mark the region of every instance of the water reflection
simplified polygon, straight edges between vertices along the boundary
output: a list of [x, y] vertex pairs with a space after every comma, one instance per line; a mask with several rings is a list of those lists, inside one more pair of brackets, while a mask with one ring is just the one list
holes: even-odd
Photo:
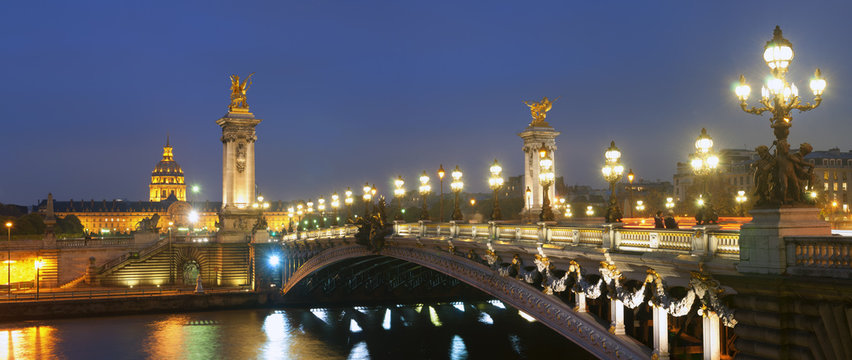
[[0, 327], [0, 359], [59, 359], [102, 358], [140, 359], [355, 359], [507, 358], [539, 358], [569, 353], [576, 359], [591, 358], [579, 348], [538, 322], [528, 322], [514, 309], [507, 309], [499, 302], [437, 303], [366, 307], [267, 310], [245, 310], [72, 319], [7, 324], [6, 328]]

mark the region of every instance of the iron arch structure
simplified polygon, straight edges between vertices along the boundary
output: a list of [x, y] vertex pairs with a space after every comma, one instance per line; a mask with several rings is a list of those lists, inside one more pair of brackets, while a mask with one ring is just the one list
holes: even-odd
[[396, 244], [386, 246], [378, 254], [362, 246], [352, 244], [332, 247], [313, 254], [286, 281], [281, 290], [286, 294], [300, 282], [311, 274], [335, 263], [349, 259], [379, 255], [399, 259], [431, 269], [457, 279], [494, 297], [526, 313], [599, 358], [642, 359], [651, 358], [651, 350], [628, 336], [612, 334], [590, 315], [576, 312], [568, 305], [555, 296], [546, 294], [530, 285], [516, 279], [502, 276], [484, 264], [450, 253], [422, 247]]

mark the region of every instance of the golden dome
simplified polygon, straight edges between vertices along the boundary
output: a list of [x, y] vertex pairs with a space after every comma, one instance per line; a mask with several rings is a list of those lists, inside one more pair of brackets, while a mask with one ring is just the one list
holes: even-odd
[[167, 137], [167, 143], [163, 150], [163, 159], [157, 163], [152, 173], [152, 183], [164, 183], [165, 179], [161, 177], [170, 177], [168, 176], [180, 177], [177, 179], [170, 179], [172, 184], [173, 183], [183, 184], [183, 179], [184, 175], [180, 166], [174, 159], [173, 153], [173, 149], [170, 145]]

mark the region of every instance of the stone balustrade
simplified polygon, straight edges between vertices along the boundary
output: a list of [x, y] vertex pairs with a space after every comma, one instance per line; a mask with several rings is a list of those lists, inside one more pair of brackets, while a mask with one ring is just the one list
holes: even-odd
[[88, 239], [82, 238], [65, 239], [56, 241], [56, 247], [60, 249], [76, 248], [97, 247], [129, 246], [134, 245], [133, 237], [105, 237], [103, 238], [92, 238]]
[[787, 250], [787, 273], [793, 275], [816, 276], [840, 278], [852, 278], [852, 238], [837, 236], [829, 237], [784, 237]]

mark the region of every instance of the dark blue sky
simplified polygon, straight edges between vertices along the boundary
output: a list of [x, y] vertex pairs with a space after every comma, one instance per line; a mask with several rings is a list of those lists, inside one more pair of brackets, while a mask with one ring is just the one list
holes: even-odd
[[642, 178], [671, 180], [676, 161], [684, 160], [701, 128], [706, 127], [719, 148], [772, 143], [768, 119], [740, 112], [731, 86], [741, 72], [751, 80], [753, 100], [769, 70], [762, 61], [762, 48], [778, 23], [797, 52], [789, 77], [807, 94], [807, 81], [819, 65], [829, 82], [821, 109], [795, 116], [790, 142], [810, 141], [817, 150], [836, 146], [851, 149], [848, 99], [852, 94], [850, 5], [776, 1], [684, 2], [613, 1], [532, 3], [516, 1], [460, 2], [412, 1], [122, 2], [17, 2], [5, 3], [0, 29], [4, 85], [0, 90], [3, 107], [3, 170], [0, 179], [0, 203], [31, 204], [51, 191], [60, 199], [146, 199], [150, 172], [160, 157], [167, 132], [189, 183], [201, 183], [204, 199], [221, 200], [221, 130], [214, 122], [224, 114], [229, 100], [228, 74], [257, 72], [247, 98], [253, 112], [265, 121], [258, 126], [257, 182], [269, 199], [314, 197], [372, 182], [386, 195], [392, 178], [402, 173], [410, 189], [420, 171], [461, 165], [468, 190], [485, 191], [488, 165], [497, 157], [509, 175], [522, 174], [521, 140], [517, 135], [531, 119], [523, 100], [560, 97], [546, 119], [563, 134], [558, 139], [557, 171], [570, 184], [605, 185], [599, 174], [605, 148], [613, 138], [624, 153], [624, 164]]

